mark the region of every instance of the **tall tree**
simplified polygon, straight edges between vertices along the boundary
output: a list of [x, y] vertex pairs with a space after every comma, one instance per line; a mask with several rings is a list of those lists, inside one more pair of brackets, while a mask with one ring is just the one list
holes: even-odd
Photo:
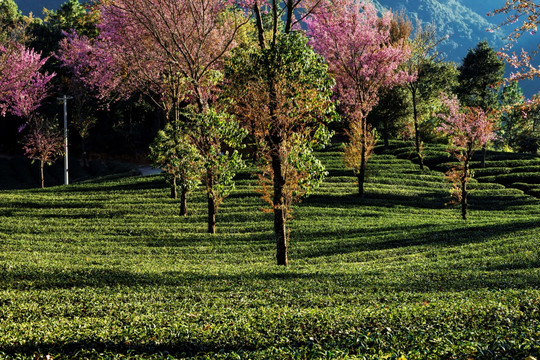
[[[333, 80], [329, 77], [325, 60], [307, 45], [307, 38], [298, 31], [288, 34], [281, 34], [276, 40], [274, 47], [262, 50], [254, 48], [238, 49], [232, 57], [226, 73], [230, 84], [228, 85], [231, 96], [235, 101], [233, 109], [255, 140], [258, 150], [258, 156], [260, 192], [274, 214], [274, 228], [276, 235], [278, 265], [287, 265], [288, 235], [286, 231], [286, 223], [291, 213], [293, 204], [308, 194], [321, 183], [325, 173], [322, 165], [313, 153], [313, 149], [326, 144], [330, 136], [325, 124], [333, 119], [334, 111], [333, 103], [331, 99]], [[273, 70], [268, 73], [268, 67]]]
[[[381, 89], [379, 102], [370, 113], [367, 118], [368, 123], [378, 129], [383, 139], [385, 149], [389, 146], [390, 133], [396, 134], [399, 128], [403, 127], [403, 122], [408, 116], [409, 110], [407, 102], [407, 94], [402, 87], [395, 87], [392, 89]], [[412, 24], [410, 20], [403, 10], [393, 14], [390, 24], [390, 44], [398, 44], [404, 41], [409, 41], [412, 29]]]
[[[272, 209], [274, 216], [274, 231], [276, 243], [276, 256], [278, 265], [288, 265], [288, 235], [286, 226], [287, 216], [287, 193], [286, 188], [293, 178], [288, 179], [287, 170], [293, 168], [291, 153], [293, 146], [287, 136], [294, 123], [301, 124], [303, 120], [290, 109], [284, 114], [280, 113], [280, 97], [284, 90], [279, 88], [284, 86], [282, 79], [288, 77], [303, 76], [302, 72], [294, 74], [294, 72], [300, 71], [303, 65], [298, 70], [290, 66], [297, 63], [299, 48], [290, 54], [296, 55], [291, 58], [279, 56], [279, 48], [298, 40], [296, 39], [287, 40], [286, 37], [293, 35], [294, 31], [305, 18], [317, 10], [324, 1], [320, 0], [275, 0], [271, 1], [253, 0], [245, 0], [240, 2], [245, 9], [251, 12], [255, 18], [256, 32], [259, 53], [258, 57], [265, 59], [260, 65], [259, 79], [265, 79], [266, 83], [260, 87], [260, 95], [266, 105], [258, 111], [261, 121], [267, 124], [262, 140], [259, 144], [261, 149], [268, 157], [268, 164], [267, 173], [271, 180], [271, 193]], [[306, 65], [320, 67], [319, 61], [311, 61]], [[324, 99], [327, 95], [327, 88], [321, 91], [319, 96]], [[315, 97], [318, 93], [317, 89], [309, 88]], [[293, 95], [299, 95], [298, 89], [291, 89]], [[306, 123], [310, 122], [315, 116], [308, 116]], [[318, 109], [321, 115], [328, 110]], [[309, 73], [310, 69], [304, 68]]]
[[[489, 45], [487, 41], [483, 41], [477, 44], [476, 48], [470, 50], [463, 60], [462, 65], [458, 68], [459, 72], [458, 80], [459, 84], [456, 90], [460, 102], [466, 106], [473, 107], [479, 107], [486, 111], [490, 111], [498, 107], [498, 100], [497, 98], [498, 90], [503, 80], [504, 72], [504, 64], [498, 56], [494, 49]], [[485, 166], [486, 148], [487, 143], [483, 146], [482, 168]]]
[[411, 98], [414, 132], [415, 148], [419, 161], [421, 170], [424, 169], [423, 157], [421, 149], [421, 141], [419, 127], [421, 119], [420, 103], [422, 96], [431, 94], [423, 90], [431, 84], [431, 77], [434, 73], [427, 71], [429, 66], [434, 62], [437, 56], [435, 49], [438, 43], [436, 36], [436, 29], [434, 25], [430, 24], [423, 26], [418, 21], [414, 35], [410, 42], [411, 50], [411, 57], [404, 63], [404, 67], [409, 74], [417, 74], [416, 80], [407, 82], [405, 86], [409, 93]]
[[365, 171], [373, 136], [367, 124], [366, 117], [379, 100], [379, 93], [382, 88], [390, 88], [414, 79], [417, 74], [409, 74], [397, 68], [410, 57], [410, 49], [404, 41], [391, 42], [390, 33], [392, 13], [388, 12], [379, 17], [375, 8], [371, 1], [335, 0], [332, 5], [318, 11], [308, 20], [308, 34], [312, 37], [315, 50], [324, 55], [329, 63], [329, 70], [336, 78], [338, 96], [342, 105], [342, 109], [349, 124], [350, 141], [347, 146], [346, 155], [348, 165], [353, 169], [357, 177], [359, 195], [363, 197]]
[[497, 97], [498, 89], [503, 80], [504, 72], [504, 65], [497, 55], [496, 51], [489, 45], [487, 41], [482, 41], [473, 49], [469, 50], [458, 70], [459, 70], [457, 94], [461, 103], [467, 106], [478, 106], [485, 110], [492, 109], [498, 106]]
[[475, 151], [481, 148], [489, 141], [495, 138], [493, 123], [493, 118], [490, 114], [485, 112], [481, 107], [461, 107], [460, 103], [457, 97], [448, 95], [441, 93], [440, 98], [447, 111], [437, 115], [443, 120], [438, 130], [448, 135], [450, 139], [450, 144], [449, 149], [455, 156], [460, 163], [460, 165], [450, 170], [446, 175], [453, 182], [454, 186], [452, 194], [461, 204], [461, 212], [463, 220], [467, 219], [468, 197], [467, 184], [472, 177], [470, 169], [470, 162]]

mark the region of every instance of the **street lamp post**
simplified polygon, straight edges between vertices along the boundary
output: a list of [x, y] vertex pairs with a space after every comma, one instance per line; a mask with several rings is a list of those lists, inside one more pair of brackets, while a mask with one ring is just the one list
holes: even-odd
[[64, 116], [64, 149], [65, 153], [64, 160], [64, 185], [68, 185], [69, 183], [69, 176], [68, 153], [68, 141], [67, 118], [67, 100], [72, 99], [73, 99], [73, 97], [64, 95], [62, 98], [57, 98], [57, 100], [63, 102]]

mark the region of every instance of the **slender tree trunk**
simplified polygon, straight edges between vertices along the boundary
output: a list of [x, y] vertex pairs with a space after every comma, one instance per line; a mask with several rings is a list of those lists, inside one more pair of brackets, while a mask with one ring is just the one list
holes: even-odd
[[208, 233], [212, 234], [216, 234], [216, 216], [217, 208], [215, 198], [211, 192], [214, 184], [213, 180], [213, 174], [211, 170], [207, 170], [207, 177], [206, 181], [208, 202]]
[[177, 198], [177, 180], [176, 176], [173, 175], [172, 178], [171, 188], [171, 192], [170, 196], [171, 198], [176, 200]]
[[366, 149], [367, 144], [366, 140], [367, 132], [367, 126], [366, 119], [362, 117], [362, 132], [363, 132], [361, 137], [362, 141], [361, 146], [361, 157], [360, 170], [357, 176], [358, 184], [359, 195], [362, 199], [364, 195], [364, 185], [366, 168], [367, 164], [366, 157], [367, 147]]
[[41, 188], [43, 189], [45, 187], [44, 172], [44, 161], [42, 160], [40, 160], [40, 170]]
[[[276, 243], [276, 259], [278, 265], [288, 266], [288, 258], [287, 254], [288, 248], [288, 240], [286, 226], [286, 211], [283, 192], [285, 184], [285, 180], [283, 172], [283, 167], [282, 150], [285, 145], [279, 128], [273, 128], [270, 136], [270, 140], [272, 148], [271, 152], [271, 156], [273, 175], [273, 186], [274, 194], [273, 198], [274, 218], [274, 231]], [[277, 93], [275, 87], [275, 83], [270, 75], [269, 88], [269, 110], [272, 122], [277, 127], [279, 123], [277, 119], [276, 111], [277, 107]]]
[[208, 233], [211, 234], [215, 234], [216, 232], [216, 213], [215, 200], [213, 196], [209, 195], [208, 198]]
[[481, 167], [484, 168], [486, 167], [486, 162], [487, 148], [485, 144], [484, 144], [482, 148], [482, 154]]
[[90, 165], [89, 164], [88, 156], [86, 148], [86, 142], [84, 137], [81, 137], [81, 141], [82, 159], [82, 166], [85, 168], [89, 168]]
[[465, 220], [467, 219], [467, 209], [468, 205], [467, 198], [467, 181], [469, 169], [469, 159], [468, 156], [464, 163], [463, 175], [462, 180], [462, 184], [461, 182], [462, 188], [461, 200], [462, 208], [462, 219]]
[[359, 195], [362, 199], [364, 192], [364, 185], [363, 178], [362, 169], [360, 169], [360, 173], [357, 174], [356, 177], [357, 175], [358, 189]]
[[276, 254], [277, 264], [279, 265], [288, 266], [288, 256], [287, 258], [288, 245], [286, 227], [286, 210], [284, 206], [283, 191], [285, 183], [282, 171], [282, 160], [278, 149], [272, 155], [272, 167], [274, 175], [273, 183], [274, 191], [273, 203], [274, 209], [274, 230], [277, 250]]
[[419, 129], [418, 120], [418, 115], [416, 99], [416, 92], [412, 91], [413, 116], [414, 120], [415, 136], [415, 144], [417, 155], [419, 159], [420, 165], [420, 169], [424, 171], [423, 157], [420, 152], [421, 152], [420, 145]]
[[181, 200], [180, 215], [185, 217], [186, 215], [187, 217], [187, 192], [188, 190], [186, 186], [182, 186], [181, 189]]

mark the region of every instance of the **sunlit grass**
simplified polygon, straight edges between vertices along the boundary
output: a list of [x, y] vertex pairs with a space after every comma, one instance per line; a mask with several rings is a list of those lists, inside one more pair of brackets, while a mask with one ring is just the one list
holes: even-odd
[[179, 216], [179, 203], [168, 198], [167, 186], [159, 176], [133, 177], [43, 190], [0, 191], [0, 358], [40, 358], [49, 354], [54, 358], [161, 358], [168, 357], [249, 358], [395, 358], [404, 355], [409, 359], [442, 358], [523, 358], [540, 355], [540, 200], [499, 184], [473, 182], [470, 200], [470, 220], [462, 221], [458, 210], [444, 205], [449, 199], [448, 186], [439, 170], [421, 172], [412, 162], [389, 155], [375, 155], [370, 163], [365, 199], [358, 198], [354, 176], [343, 167], [338, 147], [319, 154], [330, 173], [322, 188], [295, 208], [291, 222], [290, 267], [276, 267], [271, 215], [259, 211], [265, 205], [254, 191], [256, 181], [243, 173], [235, 191], [219, 209], [217, 235], [206, 235], [206, 207], [203, 192], [194, 192], [189, 199], [189, 218]]

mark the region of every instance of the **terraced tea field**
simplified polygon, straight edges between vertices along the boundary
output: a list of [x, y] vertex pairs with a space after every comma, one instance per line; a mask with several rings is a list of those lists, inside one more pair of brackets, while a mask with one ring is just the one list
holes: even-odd
[[36, 190], [0, 191], [0, 359], [88, 358], [193, 358], [268, 359], [341, 358], [376, 359], [522, 359], [540, 356], [540, 199], [493, 182], [474, 182], [468, 221], [461, 220], [459, 210], [445, 206], [449, 193], [440, 170], [420, 172], [416, 164], [392, 155], [375, 155], [368, 165], [370, 169], [365, 199], [358, 199], [353, 175], [343, 168], [339, 147], [320, 154], [330, 173], [323, 186], [296, 208], [291, 222], [290, 267], [275, 266], [271, 215], [259, 211], [265, 205], [255, 192], [255, 181], [247, 174], [240, 174], [237, 188], [219, 210], [217, 235], [205, 234], [206, 204], [200, 191], [190, 196], [190, 217], [179, 217], [179, 203], [169, 198], [167, 188], [160, 176], [132, 177]]
[[[487, 151], [485, 166], [482, 166], [481, 160], [483, 156], [481, 150], [475, 153], [471, 166], [474, 176], [478, 181], [502, 184], [507, 187], [516, 188], [522, 190], [530, 195], [540, 198], [540, 156], [532, 154], [509, 153], [493, 151]], [[453, 158], [446, 150], [446, 145], [427, 144], [424, 151], [425, 159], [425, 164], [431, 168], [444, 172], [454, 166], [455, 162]], [[400, 158], [414, 159], [411, 144], [401, 141], [393, 141], [388, 152]], [[383, 147], [379, 147], [380, 152]]]

